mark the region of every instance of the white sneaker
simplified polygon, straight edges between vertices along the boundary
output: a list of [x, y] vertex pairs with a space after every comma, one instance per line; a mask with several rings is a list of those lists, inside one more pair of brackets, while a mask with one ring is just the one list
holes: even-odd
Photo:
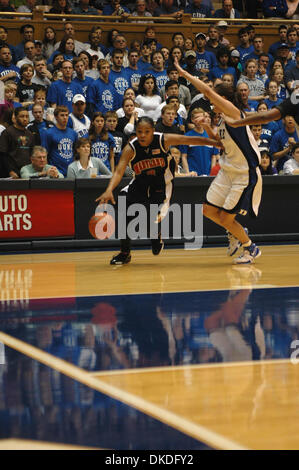
[[234, 260], [234, 264], [248, 264], [253, 263], [254, 259], [259, 257], [262, 253], [260, 249], [253, 243], [248, 247], [244, 248], [243, 254]]
[[[233, 235], [229, 232], [227, 230], [227, 235], [229, 244], [227, 250], [227, 256], [232, 256], [237, 252], [241, 245], [241, 242]], [[244, 227], [244, 231], [248, 234], [248, 229]]]

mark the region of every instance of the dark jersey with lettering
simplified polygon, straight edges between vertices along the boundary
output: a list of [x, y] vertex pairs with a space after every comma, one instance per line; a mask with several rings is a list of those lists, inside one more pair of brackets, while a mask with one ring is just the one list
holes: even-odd
[[172, 192], [174, 172], [175, 172], [175, 162], [173, 158], [164, 146], [164, 134], [155, 132], [151, 143], [149, 147], [142, 147], [135, 137], [129, 144], [134, 152], [134, 155], [130, 162], [130, 165], [134, 173], [134, 177], [127, 187], [122, 190], [127, 193], [128, 203], [151, 203], [164, 204], [161, 210], [162, 218], [167, 212]]
[[148, 147], [144, 147], [139, 143], [137, 138], [134, 138], [129, 144], [134, 151], [134, 155], [130, 162], [131, 167], [134, 173], [135, 178], [155, 179], [157, 184], [159, 182], [164, 182], [165, 178], [165, 173], [168, 171], [173, 176], [175, 165], [173, 159], [169, 153], [164, 147], [164, 135], [161, 133], [155, 132], [151, 143]]

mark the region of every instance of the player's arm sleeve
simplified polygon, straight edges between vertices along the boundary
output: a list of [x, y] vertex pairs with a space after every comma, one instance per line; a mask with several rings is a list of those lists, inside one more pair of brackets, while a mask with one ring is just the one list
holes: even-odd
[[[279, 105], [275, 106], [279, 111], [281, 115], [281, 119], [285, 117], [287, 115], [295, 116], [296, 112], [298, 108], [299, 100], [299, 89], [296, 95], [296, 91], [291, 97], [285, 100], [281, 103]], [[295, 100], [293, 104], [291, 100]]]

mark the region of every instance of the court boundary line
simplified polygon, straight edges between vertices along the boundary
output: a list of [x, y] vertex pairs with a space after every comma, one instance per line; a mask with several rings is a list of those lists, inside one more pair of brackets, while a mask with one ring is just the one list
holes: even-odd
[[[283, 286], [267, 284], [261, 284], [263, 285], [251, 286], [249, 285], [232, 287], [228, 288], [210, 289], [203, 289], [176, 291], [158, 292], [160, 291], [152, 292], [124, 293], [93, 294], [77, 295], [73, 295], [38, 297], [31, 297], [31, 296], [27, 299], [19, 298], [15, 298], [12, 300], [34, 300], [57, 299], [82, 298], [99, 297], [124, 296], [153, 295], [176, 294], [185, 293], [208, 292], [212, 292], [229, 291], [237, 289], [239, 290], [258, 289], [276, 289], [295, 288], [299, 288], [299, 285], [291, 285]], [[7, 302], [7, 300], [1, 300], [1, 302]]]
[[110, 385], [93, 376], [88, 372], [48, 353], [42, 350], [0, 331], [0, 341], [10, 348], [14, 349], [27, 356], [51, 368], [56, 370], [73, 379], [91, 388], [109, 396], [132, 407], [185, 434], [216, 449], [223, 450], [250, 450], [243, 446], [238, 443], [200, 425], [179, 416], [133, 394], [122, 390], [115, 386]]
[[[266, 360], [254, 361], [242, 361], [215, 363], [211, 364], [207, 363], [203, 364], [194, 364], [188, 365], [151, 367], [143, 368], [135, 368], [123, 370], [124, 369], [115, 370], [99, 371], [87, 372], [92, 376], [104, 376], [125, 375], [126, 372], [128, 374], [149, 373], [167, 371], [176, 371], [192, 369], [206, 369], [227, 368], [248, 366], [267, 365], [292, 364], [291, 360], [292, 359], [264, 359]], [[293, 364], [294, 366], [298, 364]]]

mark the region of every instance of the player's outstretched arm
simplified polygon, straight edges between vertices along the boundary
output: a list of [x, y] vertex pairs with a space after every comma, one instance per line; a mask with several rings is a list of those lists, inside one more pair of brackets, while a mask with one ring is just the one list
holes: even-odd
[[179, 65], [177, 61], [175, 61], [174, 64], [178, 71], [180, 76], [184, 77], [190, 82], [214, 104], [219, 110], [221, 112], [229, 116], [235, 120], [238, 120], [240, 117], [240, 110], [232, 103], [217, 93], [212, 89], [205, 83], [198, 78], [192, 75], [185, 70]]
[[176, 146], [179, 145], [193, 145], [212, 146], [216, 147], [223, 148], [222, 142], [218, 140], [205, 137], [189, 136], [182, 135], [178, 134], [164, 134], [164, 141], [166, 149], [167, 149], [172, 145]]
[[225, 114], [224, 118], [228, 125], [235, 128], [240, 127], [247, 125], [253, 125], [264, 124], [268, 123], [272, 121], [278, 120], [281, 118], [281, 114], [278, 108], [273, 108], [269, 110], [262, 112], [257, 112], [250, 114], [247, 118], [235, 120]]
[[104, 204], [110, 201], [115, 205], [115, 200], [113, 194], [113, 190], [117, 187], [121, 180], [123, 176], [127, 166], [129, 162], [133, 157], [133, 152], [132, 148], [128, 145], [126, 145], [123, 151], [118, 164], [105, 192], [100, 195], [96, 200], [100, 204]]

